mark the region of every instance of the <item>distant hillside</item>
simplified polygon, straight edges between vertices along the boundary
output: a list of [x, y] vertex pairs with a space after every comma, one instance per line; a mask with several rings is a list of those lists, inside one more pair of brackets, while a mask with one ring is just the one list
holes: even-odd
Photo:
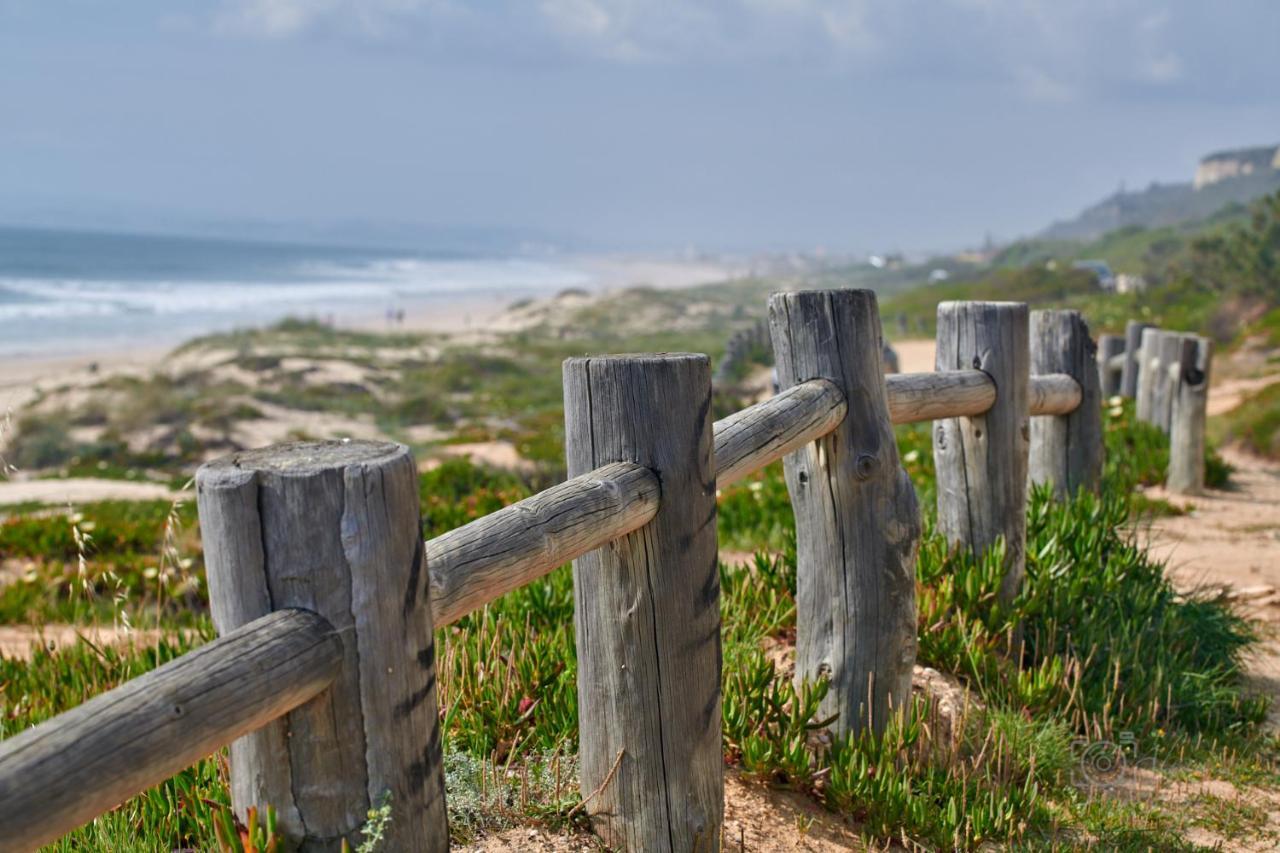
[[1118, 192], [1085, 210], [1073, 219], [1056, 222], [1039, 234], [1041, 238], [1055, 240], [1094, 240], [1109, 232], [1132, 226], [1156, 228], [1207, 219], [1228, 204], [1245, 204], [1280, 188], [1280, 150], [1274, 145], [1211, 153], [1200, 161], [1193, 182], [1163, 184], [1155, 183], [1140, 191]]

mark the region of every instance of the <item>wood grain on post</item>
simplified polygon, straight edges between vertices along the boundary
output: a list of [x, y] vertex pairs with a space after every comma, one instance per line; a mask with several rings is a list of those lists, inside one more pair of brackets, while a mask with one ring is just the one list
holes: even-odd
[[710, 375], [705, 355], [661, 354], [568, 359], [564, 366], [567, 460], [571, 477], [613, 462], [630, 462], [652, 469], [661, 483], [661, 506], [651, 522], [608, 546], [584, 555], [574, 562], [581, 789], [596, 828], [607, 845], [634, 851], [720, 850], [723, 813], [723, 763], [721, 737], [721, 650]]
[[[1062, 374], [1075, 385], [1077, 404], [1064, 413], [1032, 418], [1029, 457], [1029, 475], [1033, 483], [1051, 483], [1058, 499], [1066, 499], [1082, 489], [1096, 492], [1100, 484], [1103, 462], [1102, 403], [1097, 353], [1084, 318], [1075, 310], [1031, 311], [1030, 320], [1031, 370], [1036, 374]], [[1032, 376], [1032, 383], [1044, 376]]]
[[901, 466], [886, 399], [885, 378], [880, 364], [881, 330], [875, 294], [868, 290], [828, 290], [773, 294], [769, 307], [779, 382], [785, 387], [822, 378], [840, 387], [848, 402], [847, 416], [836, 430], [785, 457], [785, 471], [797, 527], [797, 631], [796, 676], [799, 681], [828, 677], [832, 686], [819, 713], [839, 715], [834, 727], [841, 732], [878, 731], [911, 700], [911, 677], [916, 651], [915, 562], [920, 534], [919, 510], [911, 481]]
[[658, 511], [660, 488], [657, 478], [648, 468], [630, 463], [613, 463], [579, 476], [425, 542], [434, 626], [449, 624], [505, 594], [523, 586], [583, 554], [647, 524]]
[[332, 626], [313, 612], [286, 610], [272, 613], [37, 726], [0, 742], [0, 850], [31, 850], [53, 840], [167, 778], [232, 741], [308, 701], [326, 688], [340, 672], [342, 644]]
[[1002, 537], [1005, 542], [1005, 577], [1001, 592], [1006, 601], [1020, 590], [1025, 569], [1027, 471], [1030, 434], [1028, 395], [1029, 368], [1028, 311], [1024, 303], [994, 302], [942, 302], [938, 307], [936, 370], [982, 369], [994, 380], [998, 400], [985, 414], [937, 421], [933, 441], [937, 480], [939, 528], [950, 541], [962, 544], [980, 554]]
[[357, 845], [369, 809], [388, 795], [394, 818], [387, 828], [387, 849], [425, 851], [447, 850], [448, 835], [436, 698], [435, 651], [419, 517], [417, 471], [408, 449], [396, 444], [351, 441], [295, 443], [235, 454], [202, 466], [196, 484], [213, 619], [223, 634], [276, 608], [300, 607], [317, 612], [333, 625], [343, 640], [342, 670], [330, 690], [285, 717], [234, 743], [231, 752], [232, 807], [242, 816], [249, 805], [276, 807], [282, 831], [304, 850], [338, 850], [344, 838]]
[[1212, 355], [1212, 344], [1209, 339], [1197, 336], [1186, 336], [1182, 339], [1178, 370], [1178, 381], [1172, 407], [1169, 464], [1167, 484], [1171, 492], [1193, 495], [1203, 492], [1205, 485], [1205, 432], [1209, 381]]
[[[1101, 392], [1105, 400], [1120, 394], [1123, 366], [1128, 360], [1124, 358], [1125, 348], [1125, 338], [1119, 335], [1103, 334], [1098, 337], [1098, 349], [1097, 368], [1099, 373]], [[1119, 355], [1120, 365], [1115, 364]]]
[[1119, 392], [1121, 396], [1132, 399], [1137, 397], [1140, 368], [1139, 358], [1141, 351], [1143, 330], [1154, 327], [1150, 324], [1131, 320], [1126, 323], [1123, 351], [1126, 357], [1121, 371], [1120, 388]]

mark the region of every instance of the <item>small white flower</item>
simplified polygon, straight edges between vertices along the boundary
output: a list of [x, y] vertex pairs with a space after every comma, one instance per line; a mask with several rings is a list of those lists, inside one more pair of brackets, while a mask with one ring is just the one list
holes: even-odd
[[916, 463], [919, 459], [920, 455], [918, 450], [911, 450], [903, 456], [903, 462], [908, 463]]

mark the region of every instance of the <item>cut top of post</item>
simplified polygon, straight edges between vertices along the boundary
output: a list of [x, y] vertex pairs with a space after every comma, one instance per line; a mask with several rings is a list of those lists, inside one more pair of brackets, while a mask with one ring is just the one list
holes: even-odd
[[202, 472], [216, 473], [229, 469], [252, 471], [263, 471], [281, 475], [311, 476], [327, 470], [340, 469], [349, 465], [379, 463], [406, 451], [403, 446], [395, 443], [361, 440], [332, 440], [328, 441], [298, 441], [235, 453], [212, 461], [202, 466]]

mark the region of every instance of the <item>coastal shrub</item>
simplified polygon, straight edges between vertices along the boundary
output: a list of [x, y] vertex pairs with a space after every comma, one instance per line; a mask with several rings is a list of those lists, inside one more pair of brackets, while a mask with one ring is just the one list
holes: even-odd
[[23, 470], [36, 470], [61, 465], [74, 455], [75, 450], [70, 433], [70, 423], [65, 415], [37, 415], [28, 413], [17, 420], [7, 453], [9, 463]]

